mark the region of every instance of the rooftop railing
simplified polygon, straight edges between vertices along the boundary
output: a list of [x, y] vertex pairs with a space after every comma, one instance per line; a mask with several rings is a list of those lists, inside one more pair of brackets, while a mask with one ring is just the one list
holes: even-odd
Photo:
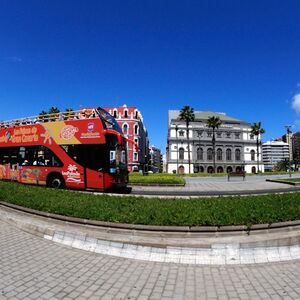
[[42, 123], [51, 122], [82, 119], [89, 119], [98, 117], [98, 113], [96, 109], [79, 109], [81, 110], [73, 111], [67, 111], [55, 113], [47, 114], [43, 114], [43, 113], [36, 116], [32, 116], [23, 118], [19, 118], [5, 121], [0, 121], [0, 128], [6, 128], [22, 126]]

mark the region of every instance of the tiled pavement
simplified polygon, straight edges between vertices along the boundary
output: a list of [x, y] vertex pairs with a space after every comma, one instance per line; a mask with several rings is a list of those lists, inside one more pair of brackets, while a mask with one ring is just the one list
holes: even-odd
[[121, 299], [300, 299], [300, 260], [286, 262], [236, 266], [205, 266], [185, 265], [170, 263], [146, 262], [86, 252], [63, 246], [29, 234], [17, 229], [13, 226], [0, 221], [0, 299]]
[[[273, 190], [283, 190], [292, 189], [294, 188], [290, 185], [274, 182], [267, 182], [266, 179], [276, 179], [287, 178], [289, 175], [274, 175], [270, 176], [265, 175], [263, 176], [257, 175], [259, 176], [246, 176], [245, 182], [241, 177], [231, 178], [229, 182], [227, 177], [185, 177], [186, 185], [181, 187], [174, 187], [168, 186], [164, 187], [152, 186], [133, 186], [133, 192], [139, 193], [151, 191], [168, 193], [168, 192], [172, 193], [175, 191], [179, 193], [190, 192], [206, 192], [213, 193], [211, 192], [222, 193], [231, 192], [235, 193], [248, 191], [251, 192], [257, 191], [258, 192], [266, 190], [272, 191]], [[293, 177], [299, 177], [300, 174], [293, 174]]]

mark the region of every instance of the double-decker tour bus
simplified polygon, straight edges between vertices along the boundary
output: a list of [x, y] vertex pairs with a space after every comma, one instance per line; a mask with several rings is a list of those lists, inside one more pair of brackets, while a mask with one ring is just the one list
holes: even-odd
[[115, 188], [124, 188], [128, 182], [127, 155], [127, 139], [123, 136], [122, 131], [115, 119], [107, 112], [100, 107], [93, 109], [82, 109], [78, 111], [72, 111], [38, 116], [4, 122], [0, 122], [0, 179], [16, 181], [23, 183], [46, 185], [50, 187], [59, 188], [63, 187], [79, 189], [97, 189], [105, 191]]

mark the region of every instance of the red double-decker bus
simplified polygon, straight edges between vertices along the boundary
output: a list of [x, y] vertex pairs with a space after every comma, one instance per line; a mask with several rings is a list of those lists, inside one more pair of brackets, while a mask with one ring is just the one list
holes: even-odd
[[26, 183], [45, 185], [56, 188], [95, 189], [106, 191], [115, 188], [124, 188], [128, 182], [127, 157], [126, 149], [127, 141], [115, 119], [107, 112], [99, 107], [95, 109], [82, 109], [78, 111], [72, 111], [9, 121], [0, 123], [0, 179], [4, 179]]

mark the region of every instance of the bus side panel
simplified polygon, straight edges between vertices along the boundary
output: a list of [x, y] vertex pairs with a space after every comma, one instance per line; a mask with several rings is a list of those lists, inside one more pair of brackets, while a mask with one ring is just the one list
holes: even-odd
[[104, 173], [92, 170], [87, 168], [86, 171], [86, 180], [87, 188], [94, 189], [99, 189], [104, 190]]
[[10, 164], [3, 164], [5, 165], [0, 165], [0, 179], [9, 180], [13, 180], [18, 181], [20, 177], [20, 176], [17, 165], [10, 166]]
[[20, 166], [19, 169], [20, 177], [19, 182], [29, 184], [46, 185], [46, 182], [47, 170], [43, 167], [27, 166], [29, 167]]
[[83, 189], [85, 188], [84, 175], [84, 168], [68, 158], [65, 160], [69, 162], [65, 164], [61, 173], [63, 176], [66, 186], [66, 187], [70, 188], [79, 189]]

